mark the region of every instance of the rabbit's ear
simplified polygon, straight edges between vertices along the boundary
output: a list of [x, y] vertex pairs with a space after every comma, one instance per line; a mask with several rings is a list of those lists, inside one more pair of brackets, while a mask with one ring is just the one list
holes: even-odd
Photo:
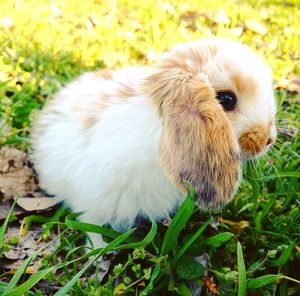
[[158, 157], [164, 172], [174, 185], [182, 191], [186, 192], [185, 180], [191, 182], [195, 189], [199, 205], [208, 208], [217, 208], [228, 202], [234, 195], [239, 183], [241, 170], [238, 145], [229, 121], [221, 106], [216, 99], [214, 90], [201, 74], [195, 75], [184, 73], [167, 73], [163, 71], [152, 75], [152, 87], [150, 92], [154, 102], [159, 108], [163, 121], [163, 129], [159, 145]]

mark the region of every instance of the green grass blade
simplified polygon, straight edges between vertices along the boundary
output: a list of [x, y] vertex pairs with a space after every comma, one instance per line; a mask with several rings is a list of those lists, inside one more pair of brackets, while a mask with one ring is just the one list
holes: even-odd
[[131, 243], [119, 246], [117, 249], [129, 249], [140, 248], [144, 247], [153, 241], [154, 238], [157, 232], [157, 224], [155, 221], [151, 221], [152, 225], [150, 230], [146, 236], [142, 241], [134, 243]]
[[[123, 234], [112, 242], [109, 245], [102, 249], [93, 250], [93, 251], [75, 260], [61, 264], [42, 270], [31, 277], [24, 283], [18, 287], [12, 290], [8, 285], [2, 296], [15, 296], [24, 295], [24, 293], [29, 291], [34, 285], [42, 279], [50, 272], [84, 258], [92, 255], [97, 254], [97, 256], [90, 261], [94, 262], [98, 258], [111, 250], [115, 248], [133, 233], [135, 229], [133, 229]], [[29, 258], [26, 261], [27, 264], [23, 263], [21, 268], [17, 271], [17, 275], [14, 281], [14, 286], [18, 279], [23, 273], [30, 261]], [[70, 288], [76, 283], [76, 279], [73, 284]], [[34, 255], [40, 251], [39, 249]], [[88, 268], [84, 268], [84, 271]], [[64, 233], [62, 231], [61, 235]], [[82, 273], [78, 276], [80, 277]], [[72, 281], [75, 279], [73, 277]], [[53, 242], [51, 241], [49, 244]], [[61, 294], [64, 295], [66, 294]]]
[[21, 277], [24, 273], [27, 267], [30, 263], [33, 260], [39, 255], [40, 255], [42, 251], [63, 235], [67, 230], [67, 229], [58, 235], [55, 239], [54, 239], [48, 243], [43, 246], [26, 259], [18, 269], [8, 284], [4, 292], [4, 293], [8, 293], [13, 290], [16, 286]]
[[44, 224], [44, 229], [43, 227], [42, 236], [44, 238], [48, 238], [50, 236], [50, 232], [54, 225], [56, 225], [56, 221], [57, 223], [62, 215], [63, 216], [66, 211], [67, 211], [67, 207], [65, 206], [61, 206], [55, 213], [51, 218], [49, 222]]
[[210, 219], [206, 221], [197, 231], [185, 244], [179, 251], [175, 257], [174, 256], [173, 263], [174, 263], [183, 255], [194, 242], [202, 233], [207, 227], [211, 221], [211, 219]]
[[158, 264], [156, 264], [150, 279], [149, 283], [141, 293], [140, 296], [144, 296], [148, 295], [148, 294], [152, 289], [154, 286], [154, 282], [159, 275], [161, 270], [161, 266]]
[[[66, 215], [65, 221], [66, 225], [71, 228], [85, 232], [91, 232], [100, 234], [112, 239], [118, 238], [123, 234], [110, 228], [106, 227], [79, 221], [74, 221], [79, 215], [80, 217], [80, 213], [74, 213], [67, 216]], [[133, 243], [138, 241], [138, 239], [133, 237], [126, 239], [127, 244], [128, 243]]]
[[251, 279], [250, 278], [247, 282], [247, 289], [250, 290], [254, 289], [258, 289], [264, 286], [274, 282], [278, 280], [281, 276], [277, 274], [268, 274], [270, 275], [265, 275], [257, 278]]
[[[290, 178], [299, 178], [300, 176], [300, 171], [280, 171], [275, 174], [272, 174], [267, 176], [263, 176], [263, 178], [265, 181], [272, 180], [272, 179], [285, 178], [289, 177]], [[260, 180], [262, 179], [262, 177], [260, 178], [257, 179]]]
[[90, 259], [83, 269], [78, 272], [72, 279], [72, 280], [68, 282], [65, 286], [56, 293], [55, 292], [54, 296], [62, 296], [67, 294], [67, 293], [79, 279], [86, 270], [91, 266], [93, 262], [99, 258], [99, 257], [104, 255], [117, 247], [124, 241], [133, 233], [135, 229], [132, 229], [121, 235], [117, 238], [114, 240], [99, 252], [94, 258]]
[[161, 255], [163, 256], [167, 254], [174, 246], [180, 233], [186, 224], [193, 212], [195, 206], [194, 202], [195, 198], [195, 192], [190, 183], [189, 184], [189, 192], [185, 200], [181, 206], [172, 220], [168, 228], [164, 238], [161, 250]]
[[16, 197], [8, 213], [6, 218], [3, 223], [3, 224], [0, 228], [0, 247], [1, 247], [3, 243], [4, 235], [5, 234], [8, 223], [13, 210], [16, 204], [18, 197]]
[[230, 232], [222, 232], [224, 233], [220, 233], [207, 239], [206, 243], [209, 245], [212, 245], [214, 247], [218, 247], [220, 246], [231, 239], [235, 235]]
[[295, 244], [291, 244], [289, 247], [284, 250], [280, 256], [274, 263], [274, 265], [279, 266], [283, 266], [287, 262], [289, 258], [291, 253], [292, 253], [293, 249], [295, 246]]
[[42, 279], [50, 272], [56, 269], [56, 266], [54, 266], [40, 271], [36, 273], [31, 277], [24, 283], [20, 285], [20, 286], [9, 292], [8, 293], [4, 292], [5, 293], [1, 295], [4, 296], [21, 296], [25, 294], [27, 292], [37, 283]]
[[246, 296], [246, 271], [243, 257], [243, 253], [241, 245], [239, 241], [237, 243], [237, 254], [238, 272], [239, 276], [238, 287], [238, 296]]
[[297, 245], [296, 241], [295, 241], [289, 237], [281, 233], [278, 233], [270, 231], [263, 230], [261, 231], [257, 231], [258, 234], [267, 235], [277, 237], [285, 240], [290, 243]]
[[[59, 296], [66, 295], [68, 292], [75, 284], [84, 273], [92, 264], [95, 260], [101, 256], [97, 256], [89, 260], [87, 264], [73, 277], [71, 281], [70, 281], [61, 289], [56, 293], [55, 292], [54, 296]], [[101, 252], [98, 254], [102, 254], [102, 250]]]
[[6, 287], [7, 287], [7, 283], [2, 281], [0, 281], [0, 295], [2, 295], [3, 294]]

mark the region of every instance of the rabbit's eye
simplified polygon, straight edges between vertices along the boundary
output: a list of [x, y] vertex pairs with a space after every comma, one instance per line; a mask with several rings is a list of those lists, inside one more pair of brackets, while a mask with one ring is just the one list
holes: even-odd
[[220, 91], [219, 93], [218, 91], [216, 96], [218, 100], [222, 106], [225, 111], [230, 111], [234, 110], [235, 106], [236, 106], [237, 100], [236, 96], [233, 92], [229, 91]]

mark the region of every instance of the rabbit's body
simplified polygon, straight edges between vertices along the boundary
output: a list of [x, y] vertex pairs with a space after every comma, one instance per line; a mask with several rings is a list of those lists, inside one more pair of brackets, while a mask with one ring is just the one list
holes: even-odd
[[[148, 217], [157, 220], [167, 216], [182, 200], [182, 194], [171, 184], [163, 173], [157, 157], [158, 145], [162, 128], [162, 122], [152, 105], [149, 97], [138, 94], [138, 82], [143, 76], [144, 72], [136, 76], [137, 68], [126, 68], [124, 72], [110, 72], [113, 77], [106, 79], [93, 73], [87, 73], [61, 91], [46, 109], [46, 113], [38, 121], [34, 134], [39, 137], [35, 139], [35, 165], [38, 172], [41, 186], [63, 198], [71, 205], [73, 210], [79, 212], [83, 211], [88, 213], [83, 219], [92, 223], [104, 224], [109, 221], [115, 229], [121, 230], [128, 229], [139, 215]], [[115, 93], [123, 88], [132, 90], [132, 95], [121, 99]], [[93, 125], [89, 126], [89, 120], [95, 121]], [[130, 79], [131, 71], [134, 75], [134, 79]], [[107, 92], [103, 98], [103, 87]], [[95, 204], [102, 204], [98, 207], [94, 207]], [[87, 109], [92, 107], [92, 113]], [[38, 131], [40, 127], [44, 128]]]
[[115, 71], [100, 71], [84, 74], [64, 88], [46, 106], [35, 123], [32, 135], [33, 151], [32, 157], [39, 176], [41, 187], [63, 199], [77, 212], [84, 212], [82, 220], [100, 225], [107, 223], [117, 230], [125, 230], [131, 227], [136, 218], [141, 217], [158, 220], [166, 217], [180, 205], [186, 193], [185, 180], [191, 181], [195, 189], [199, 206], [207, 208], [217, 208], [224, 205], [234, 196], [240, 180], [242, 160], [254, 157], [266, 151], [276, 136], [274, 120], [276, 109], [271, 80], [271, 72], [261, 59], [245, 47], [235, 42], [212, 39], [181, 46], [166, 54], [158, 64], [152, 67], [130, 67]]

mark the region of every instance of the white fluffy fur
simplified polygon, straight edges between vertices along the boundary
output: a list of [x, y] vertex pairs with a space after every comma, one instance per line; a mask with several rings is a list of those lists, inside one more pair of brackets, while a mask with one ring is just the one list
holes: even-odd
[[152, 218], [157, 220], [167, 216], [182, 201], [182, 195], [175, 189], [164, 175], [160, 167], [157, 157], [157, 149], [162, 127], [160, 120], [150, 103], [148, 97], [136, 97], [127, 102], [112, 105], [100, 116], [101, 120], [84, 135], [75, 111], [72, 112], [72, 101], [85, 98], [85, 105], [89, 101], [98, 100], [101, 95], [101, 88], [92, 73], [87, 73], [59, 93], [55, 107], [59, 112], [40, 117], [40, 124], [46, 124], [44, 132], [35, 142], [33, 158], [39, 176], [41, 187], [46, 189], [64, 199], [77, 212], [84, 211], [83, 221], [98, 224], [110, 223], [115, 229], [122, 230], [129, 229], [138, 215]]
[[[168, 180], [160, 166], [157, 155], [158, 146], [163, 124], [148, 96], [137, 95], [126, 101], [113, 98], [105, 111], [99, 111], [91, 106], [99, 101], [104, 89], [114, 92], [114, 82], [98, 78], [92, 73], [86, 73], [59, 92], [54, 100], [38, 118], [33, 134], [33, 160], [39, 176], [41, 187], [65, 200], [74, 211], [84, 211], [83, 221], [99, 224], [110, 223], [115, 229], [122, 230], [129, 228], [138, 215], [156, 219], [166, 217], [182, 202], [183, 196]], [[244, 48], [235, 44], [232, 48], [232, 63], [242, 61], [243, 70], [258, 76], [259, 90], [249, 100], [242, 98], [239, 102], [239, 116], [230, 118], [234, 130], [237, 137], [247, 126], [262, 121], [275, 114], [276, 109], [272, 92], [270, 72], [257, 57]], [[216, 58], [208, 63], [202, 70], [214, 88], [234, 88], [226, 72], [217, 65], [228, 59], [228, 50], [220, 52]], [[147, 73], [145, 69], [127, 68], [114, 73], [114, 79], [136, 87]], [[82, 127], [82, 120], [85, 115], [92, 115], [98, 119], [96, 124], [84, 131]], [[272, 127], [272, 137], [275, 137], [275, 127]]]

